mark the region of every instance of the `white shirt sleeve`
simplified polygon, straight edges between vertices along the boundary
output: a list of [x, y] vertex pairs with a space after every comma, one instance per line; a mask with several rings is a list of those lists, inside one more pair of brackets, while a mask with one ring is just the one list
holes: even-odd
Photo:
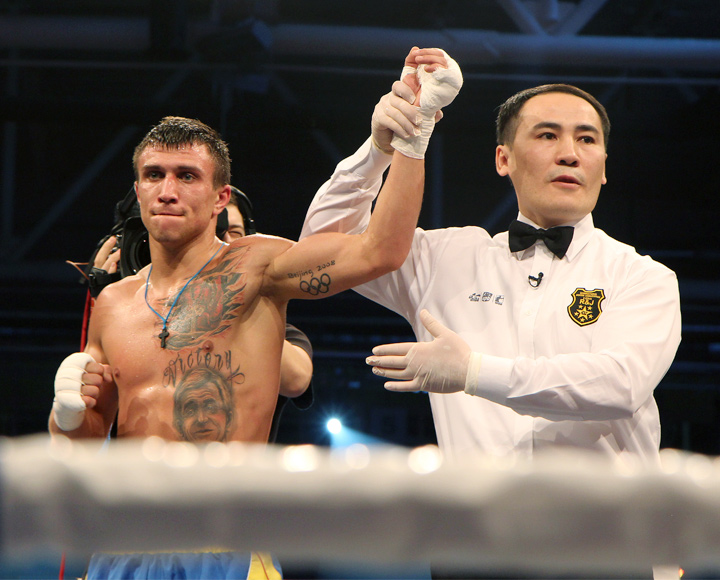
[[518, 413], [553, 420], [608, 420], [631, 417], [648, 399], [671, 365], [681, 337], [681, 322], [678, 286], [675, 274], [663, 266], [656, 265], [636, 273], [605, 311], [591, 352], [579, 352], [534, 359], [519, 357], [512, 359], [483, 354], [476, 377], [468, 377], [465, 391], [513, 409]]
[[373, 139], [369, 138], [356, 153], [340, 162], [329, 180], [319, 189], [309, 207], [299, 239], [321, 232], [337, 232], [351, 234], [361, 234], [368, 226], [373, 202], [378, 194], [382, 183], [384, 173], [393, 157], [381, 151], [371, 143]]

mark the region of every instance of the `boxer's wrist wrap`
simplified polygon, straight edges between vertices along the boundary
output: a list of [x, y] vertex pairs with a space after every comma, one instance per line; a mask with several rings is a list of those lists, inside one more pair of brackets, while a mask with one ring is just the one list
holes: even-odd
[[430, 137], [434, 129], [435, 123], [435, 113], [426, 113], [422, 111], [420, 113], [419, 134], [404, 138], [394, 134], [391, 144], [393, 148], [408, 157], [419, 159], [423, 159], [429, 143]]
[[55, 377], [55, 396], [53, 404], [53, 411], [55, 423], [62, 431], [71, 431], [78, 428], [83, 423], [86, 405], [82, 398], [81, 392], [82, 382], [82, 376], [88, 363], [94, 361], [93, 357], [86, 353], [78, 352], [70, 355], [60, 364]]
[[[456, 61], [443, 51], [445, 57], [448, 64], [448, 68], [439, 68], [431, 73], [426, 72], [424, 65], [419, 66], [417, 70], [418, 80], [422, 88], [420, 93], [419, 108], [421, 118], [419, 135], [403, 138], [394, 135], [392, 142], [392, 147], [409, 157], [420, 159], [424, 157], [435, 123], [435, 113], [452, 102], [459, 91], [463, 83], [462, 73]], [[411, 67], [405, 66], [402, 71], [401, 78], [414, 71]]]

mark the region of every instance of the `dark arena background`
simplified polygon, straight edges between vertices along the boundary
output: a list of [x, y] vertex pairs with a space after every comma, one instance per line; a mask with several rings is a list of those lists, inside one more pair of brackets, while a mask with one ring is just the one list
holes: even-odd
[[[680, 281], [684, 337], [674, 364], [656, 392], [662, 418], [663, 446], [713, 455], [720, 453], [720, 230], [717, 226], [720, 191], [720, 3], [716, 0], [576, 0], [572, 1], [396, 0], [349, 2], [310, 0], [3, 0], [0, 4], [0, 204], [0, 359], [1, 377], [0, 436], [18, 436], [44, 432], [51, 405], [54, 373], [62, 358], [78, 349], [86, 289], [66, 260], [85, 262], [114, 224], [113, 209], [133, 182], [131, 151], [149, 127], [168, 114], [196, 117], [218, 129], [231, 147], [234, 184], [252, 198], [259, 231], [297, 239], [309, 201], [339, 160], [351, 154], [369, 136], [372, 108], [399, 75], [403, 58], [413, 45], [445, 48], [463, 67], [465, 86], [436, 128], [427, 158], [427, 186], [421, 225], [426, 228], [477, 224], [494, 233], [506, 229], [517, 208], [509, 185], [494, 170], [494, 119], [497, 106], [516, 90], [547, 82], [569, 82], [591, 91], [607, 106], [613, 126], [607, 168], [608, 181], [594, 215], [596, 226], [676, 270]], [[363, 362], [375, 344], [414, 339], [403, 319], [349, 291], [328, 300], [290, 303], [288, 320], [306, 332], [315, 348], [314, 405], [307, 411], [286, 407], [278, 442], [329, 444], [326, 421], [334, 416], [360, 435], [411, 447], [436, 441], [426, 396], [387, 393]]]

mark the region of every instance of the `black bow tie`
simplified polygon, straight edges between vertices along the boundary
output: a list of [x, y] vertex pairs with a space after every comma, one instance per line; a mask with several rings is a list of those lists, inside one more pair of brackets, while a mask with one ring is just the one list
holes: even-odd
[[510, 224], [509, 231], [509, 247], [512, 252], [517, 252], [528, 248], [534, 244], [536, 240], [542, 239], [550, 251], [560, 259], [565, 255], [573, 237], [574, 229], [572, 226], [560, 226], [551, 228], [546, 230], [542, 229], [537, 229], [525, 223], [515, 220]]

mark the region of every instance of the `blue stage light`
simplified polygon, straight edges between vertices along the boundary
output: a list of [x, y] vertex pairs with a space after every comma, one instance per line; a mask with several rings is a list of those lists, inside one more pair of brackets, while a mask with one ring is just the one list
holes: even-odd
[[340, 433], [343, 427], [341, 421], [336, 418], [332, 418], [327, 421], [326, 426], [327, 430], [332, 434], [336, 435]]

